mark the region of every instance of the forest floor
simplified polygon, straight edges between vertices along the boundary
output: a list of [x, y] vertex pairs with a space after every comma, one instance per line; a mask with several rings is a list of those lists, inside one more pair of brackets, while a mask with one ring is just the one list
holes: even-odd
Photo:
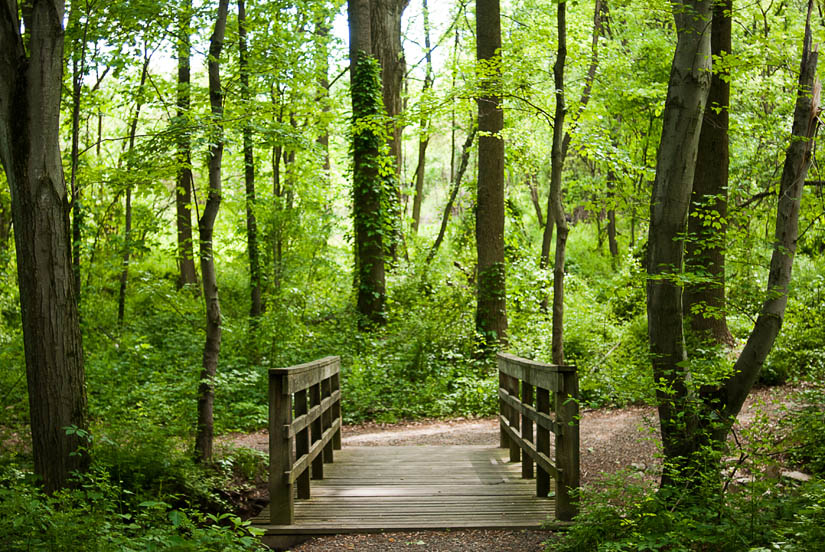
[[[651, 407], [628, 407], [619, 409], [583, 410], [580, 426], [581, 438], [581, 474], [583, 487], [599, 486], [605, 476], [623, 469], [630, 469], [651, 480], [655, 480], [660, 463], [658, 459], [659, 434], [656, 410]], [[536, 552], [545, 550], [547, 543], [559, 539], [559, 534], [545, 531], [481, 530], [452, 530], [339, 535], [313, 538], [293, 548], [292, 552], [325, 552], [353, 550], [367, 552], [425, 551], [430, 552]], [[367, 423], [343, 426], [343, 446], [494, 445], [499, 441], [498, 424], [494, 419], [458, 419], [450, 420], [424, 420], [394, 424]], [[738, 435], [757, 420], [773, 426], [788, 404], [791, 386], [757, 389], [751, 394], [741, 412], [735, 431]], [[232, 443], [265, 451], [268, 447], [268, 438], [265, 431], [251, 434], [238, 434], [225, 437]]]

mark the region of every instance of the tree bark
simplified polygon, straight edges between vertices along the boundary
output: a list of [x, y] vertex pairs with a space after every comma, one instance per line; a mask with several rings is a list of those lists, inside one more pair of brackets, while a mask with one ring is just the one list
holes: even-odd
[[35, 473], [42, 479], [46, 491], [51, 493], [66, 485], [73, 472], [86, 470], [89, 460], [82, 434], [65, 428], [87, 429], [87, 410], [83, 356], [69, 233], [69, 207], [59, 144], [59, 120], [62, 83], [64, 34], [64, 2], [33, 0], [23, 11], [27, 37], [22, 36], [16, 3], [5, 3], [0, 9], [0, 156], [10, 188], [16, 250]]
[[364, 329], [385, 323], [385, 255], [383, 238], [381, 201], [384, 190], [384, 183], [378, 171], [380, 136], [366, 122], [380, 118], [382, 107], [375, 97], [380, 84], [380, 76], [374, 72], [376, 60], [372, 56], [372, 38], [370, 24], [370, 0], [348, 0], [348, 9], [350, 32], [350, 58], [353, 128], [353, 210], [355, 241], [355, 283], [360, 327]]
[[[712, 0], [672, 0], [672, 9], [677, 31], [677, 43], [672, 64], [667, 96], [663, 117], [663, 126], [651, 199], [647, 267], [648, 274], [647, 295], [648, 331], [654, 379], [658, 385], [657, 396], [664, 454], [666, 459], [686, 457], [690, 447], [684, 436], [696, 434], [696, 417], [689, 414], [688, 393], [684, 363], [686, 359], [682, 320], [682, 289], [677, 280], [682, 268], [684, 236], [704, 108], [710, 83], [710, 33], [706, 31], [711, 18]], [[663, 486], [672, 483], [667, 472], [663, 477]]]
[[[734, 341], [726, 323], [725, 277], [725, 239], [727, 227], [727, 198], [729, 155], [729, 136], [730, 72], [723, 67], [713, 71], [699, 142], [688, 220], [688, 238], [685, 245], [685, 271], [701, 277], [701, 282], [686, 285], [684, 293], [684, 311], [692, 331], [699, 340], [731, 345]], [[732, 0], [714, 2], [711, 36], [711, 52], [715, 60], [731, 52]]]
[[[412, 215], [412, 234], [417, 235], [421, 217], [421, 208], [423, 197], [426, 161], [426, 152], [429, 141], [429, 120], [424, 108], [421, 112], [418, 158]], [[425, 101], [433, 83], [432, 60], [430, 35], [429, 14], [427, 0], [422, 0], [422, 11], [424, 27], [426, 57], [426, 72], [421, 94], [422, 101]]]
[[616, 209], [615, 200], [616, 177], [615, 173], [611, 168], [607, 175], [607, 196], [608, 200], [607, 217], [608, 221], [607, 226], [607, 230], [609, 250], [614, 268], [619, 254], [617, 238]]
[[190, 67], [192, 0], [183, 0], [179, 17], [177, 45], [178, 69], [177, 108], [177, 118], [179, 126], [177, 137], [177, 159], [176, 196], [177, 259], [179, 270], [178, 286], [197, 285], [198, 279], [194, 259], [192, 231], [192, 198], [193, 176], [191, 166], [191, 141], [189, 131], [189, 115], [191, 100]]
[[[253, 141], [251, 119], [247, 118], [243, 126], [243, 144], [246, 205], [247, 242], [250, 271], [250, 316], [255, 322], [263, 312], [263, 308], [256, 211], [255, 170]], [[239, 65], [241, 85], [241, 99], [245, 106], [247, 117], [251, 117], [251, 94], [249, 80], [249, 75], [245, 5], [244, 0], [238, 0], [238, 15]]]
[[548, 222], [552, 211], [556, 229], [556, 245], [553, 276], [552, 335], [552, 360], [554, 364], [560, 365], [564, 364], [563, 329], [564, 307], [564, 277], [567, 236], [569, 232], [562, 200], [562, 174], [566, 150], [564, 143], [564, 120], [566, 112], [564, 89], [564, 68], [567, 53], [566, 42], [566, 2], [560, 2], [557, 7], [557, 29], [558, 39], [557, 57], [553, 68], [556, 102], [554, 118], [553, 141], [551, 153], [551, 182], [548, 203]]
[[210, 42], [208, 65], [210, 107], [213, 119], [212, 134], [208, 167], [209, 177], [209, 187], [207, 200], [199, 222], [200, 258], [204, 297], [206, 308], [206, 337], [203, 356], [203, 364], [198, 392], [198, 418], [195, 445], [195, 454], [198, 461], [206, 462], [211, 461], [213, 452], [213, 420], [214, 384], [221, 344], [221, 316], [213, 244], [214, 226], [221, 202], [221, 176], [223, 145], [223, 97], [220, 78], [220, 58], [224, 40], [229, 0], [220, 0], [216, 22]]
[[391, 225], [395, 235], [387, 237], [391, 240], [388, 244], [394, 259], [396, 246], [400, 238], [401, 195], [399, 186], [402, 164], [402, 143], [401, 138], [403, 127], [399, 119], [402, 109], [401, 95], [406, 65], [401, 42], [401, 18], [410, 0], [369, 0], [370, 50], [363, 50], [372, 54], [378, 61], [381, 68], [381, 79], [383, 104], [386, 114], [389, 119], [388, 140], [390, 154], [393, 160], [395, 173], [394, 194], [390, 196], [388, 203], [391, 207], [388, 214], [392, 215]]
[[476, 244], [478, 260], [476, 331], [482, 335], [487, 346], [493, 348], [506, 342], [507, 321], [506, 308], [506, 284], [504, 250], [504, 143], [501, 134], [503, 126], [503, 113], [501, 109], [501, 56], [501, 33], [499, 0], [476, 0], [476, 13], [477, 58], [482, 71], [481, 94], [477, 99], [479, 136], [476, 226]]

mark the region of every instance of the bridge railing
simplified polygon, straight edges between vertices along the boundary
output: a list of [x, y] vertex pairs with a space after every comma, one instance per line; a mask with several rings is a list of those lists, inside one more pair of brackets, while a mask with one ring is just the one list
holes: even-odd
[[333, 450], [341, 449], [341, 420], [340, 357], [334, 356], [287, 368], [269, 369], [269, 438], [270, 468], [269, 479], [271, 524], [288, 525], [294, 523], [294, 498], [310, 499], [310, 479], [323, 479], [324, 463], [333, 462]]
[[[575, 366], [560, 366], [543, 364], [504, 353], [498, 353], [501, 448], [510, 448], [510, 462], [522, 461], [522, 478], [533, 478], [535, 465], [536, 492], [538, 497], [548, 497], [550, 489], [550, 476], [556, 481], [556, 518], [563, 521], [570, 521], [577, 512], [577, 506], [571, 497], [572, 491], [580, 486], [580, 470], [578, 390], [577, 372]], [[551, 457], [550, 436], [551, 432], [555, 438], [555, 459]]]

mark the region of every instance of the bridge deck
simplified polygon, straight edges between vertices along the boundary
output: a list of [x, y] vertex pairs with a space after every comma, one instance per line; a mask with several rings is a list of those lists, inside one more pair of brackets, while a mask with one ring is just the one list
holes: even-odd
[[391, 447], [347, 447], [335, 453], [335, 463], [325, 465], [325, 479], [312, 481], [312, 499], [295, 501], [295, 523], [291, 525], [270, 525], [268, 508], [252, 521], [254, 525], [266, 530], [266, 536], [329, 534], [353, 532], [377, 532], [385, 530], [408, 530], [462, 528], [539, 528], [543, 523], [554, 519], [554, 499], [535, 497], [535, 481], [521, 479], [521, 463], [508, 463], [507, 450], [486, 446], [395, 446]]

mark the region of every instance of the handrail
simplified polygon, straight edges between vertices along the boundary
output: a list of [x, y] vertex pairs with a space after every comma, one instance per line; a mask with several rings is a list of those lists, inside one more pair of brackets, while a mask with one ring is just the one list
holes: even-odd
[[[570, 495], [580, 484], [580, 464], [578, 408], [578, 380], [575, 366], [561, 366], [544, 364], [505, 353], [498, 353], [497, 358], [499, 372], [500, 426], [500, 447], [510, 449], [510, 462], [522, 461], [522, 478], [533, 478], [536, 465], [536, 492], [538, 497], [548, 497], [550, 488], [550, 476], [556, 480], [556, 518], [563, 521], [569, 521], [577, 514], [577, 506]], [[550, 455], [550, 433], [555, 434], [555, 461]], [[551, 392], [553, 397], [553, 405], [551, 410]]]
[[333, 463], [333, 450], [341, 449], [341, 424], [340, 357], [330, 356], [311, 362], [286, 368], [274, 368], [269, 370], [269, 386], [270, 522], [277, 525], [291, 525], [294, 521], [294, 487], [297, 482], [297, 499], [310, 499], [310, 466], [312, 479], [323, 479], [324, 463]]

